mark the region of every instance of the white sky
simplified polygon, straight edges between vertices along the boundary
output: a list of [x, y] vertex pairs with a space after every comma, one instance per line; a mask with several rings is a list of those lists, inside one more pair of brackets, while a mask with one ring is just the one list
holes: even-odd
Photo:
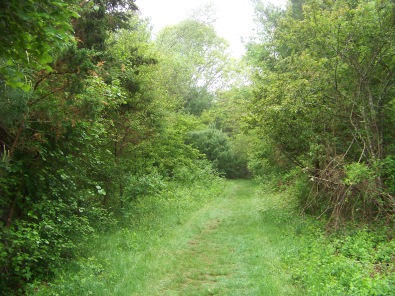
[[[251, 0], [136, 0], [136, 3], [141, 13], [142, 17], [146, 17], [152, 19], [150, 21], [154, 28], [154, 33], [158, 32], [162, 28], [169, 25], [174, 25], [188, 17], [194, 9], [201, 7], [208, 3], [213, 3], [216, 10], [217, 21], [214, 25], [218, 35], [225, 38], [230, 44], [230, 51], [235, 57], [239, 57], [245, 52], [242, 40], [248, 41], [248, 38], [254, 34], [254, 25], [253, 21], [254, 15], [254, 8]], [[265, 2], [269, 2], [280, 5], [286, 3], [286, 0], [262, 0]]]

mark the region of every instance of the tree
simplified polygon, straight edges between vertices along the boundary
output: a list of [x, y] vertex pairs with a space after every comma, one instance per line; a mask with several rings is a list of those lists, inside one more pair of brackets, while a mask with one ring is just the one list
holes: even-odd
[[156, 42], [159, 49], [167, 58], [168, 64], [168, 76], [171, 80], [171, 86], [170, 91], [184, 102], [185, 109], [195, 115], [200, 115], [202, 111], [209, 107], [214, 98], [215, 91], [224, 87], [229, 82], [228, 77], [231, 71], [229, 66], [231, 58], [226, 52], [228, 45], [226, 41], [217, 35], [212, 25], [196, 19], [188, 19], [178, 24], [165, 28], [158, 35]]
[[51, 0], [49, 1], [30, 1], [26, 0], [20, 1], [3, 1], [0, 5], [0, 28], [2, 33], [0, 37], [0, 94], [4, 93], [5, 85], [27, 91], [31, 90], [32, 84], [31, 80], [36, 71], [44, 70], [51, 71], [50, 63], [53, 61], [53, 54], [66, 46], [74, 40], [72, 33], [72, 27], [71, 20], [79, 17], [76, 2], [72, 0], [68, 1]]
[[105, 43], [109, 33], [121, 29], [125, 29], [130, 27], [130, 18], [132, 15], [131, 11], [136, 11], [137, 7], [135, 4], [135, 0], [88, 0], [79, 5], [82, 7], [81, 16], [73, 25], [78, 42], [79, 48], [84, 48], [93, 49], [97, 51], [103, 51], [105, 48]]
[[[392, 154], [393, 139], [390, 130], [394, 120], [387, 111], [393, 102], [394, 70], [393, 54], [395, 49], [393, 42], [393, 3], [389, 1], [330, 1], [304, 1], [302, 15], [294, 9], [302, 7], [295, 2], [286, 12], [264, 11], [263, 25], [268, 28], [260, 43], [251, 46], [250, 55], [258, 69], [255, 76], [255, 93], [251, 110], [253, 115], [250, 122], [262, 136], [269, 138], [274, 155], [278, 149], [292, 163], [307, 173], [320, 194], [306, 203], [317, 205], [324, 211], [330, 210], [335, 221], [345, 217], [351, 218], [357, 210], [366, 218], [394, 210], [393, 198], [389, 195], [380, 168], [388, 155]], [[281, 16], [276, 20], [273, 15]]]
[[225, 53], [228, 46], [227, 42], [216, 34], [214, 27], [196, 20], [188, 19], [175, 26], [165, 28], [159, 34], [156, 41], [160, 49], [164, 52], [169, 52], [177, 56], [185, 63], [191, 67], [190, 82], [195, 86], [201, 86], [205, 88], [212, 89], [221, 85], [225, 81], [221, 81], [221, 77], [224, 73], [228, 56]]
[[[101, 43], [96, 47], [92, 44], [87, 48], [76, 42], [71, 34], [72, 25], [76, 26], [74, 7], [84, 16], [89, 11], [98, 9], [87, 0], [80, 8], [67, 2], [51, 1], [21, 2], [9, 1], [4, 3], [6, 14], [1, 14], [2, 20], [0, 24], [8, 26], [3, 20], [10, 18], [9, 36], [0, 37], [7, 42], [15, 42], [15, 47], [8, 45], [9, 51], [2, 51], [1, 64], [3, 70], [0, 97], [0, 143], [2, 148], [0, 162], [0, 232], [2, 237], [0, 263], [2, 276], [0, 286], [1, 291], [8, 294], [19, 289], [23, 291], [25, 285], [33, 280], [48, 278], [57, 266], [77, 253], [79, 244], [83, 243], [87, 234], [93, 231], [93, 225], [100, 227], [110, 219], [105, 219], [109, 210], [107, 203], [111, 194], [119, 183], [116, 169], [120, 167], [111, 154], [113, 135], [108, 132], [113, 128], [112, 114], [120, 115], [126, 99], [130, 102], [138, 96], [137, 91], [130, 91], [121, 83], [119, 75], [109, 76], [114, 68], [106, 67], [105, 53], [95, 51], [94, 47], [106, 50]], [[101, 19], [100, 26], [106, 33], [114, 30], [111, 14], [131, 16], [118, 6], [116, 10], [111, 9], [123, 1], [99, 2], [107, 9], [104, 14], [106, 22]], [[21, 84], [14, 84], [9, 78], [18, 72], [24, 74], [16, 77]], [[138, 61], [139, 55], [132, 52], [132, 58]], [[60, 42], [57, 38], [68, 35]], [[40, 58], [45, 51], [45, 59]], [[141, 62], [136, 67], [143, 67]], [[26, 24], [21, 27], [22, 20]], [[129, 73], [137, 75], [134, 71]]]
[[212, 129], [216, 129], [219, 132], [225, 134], [228, 142], [229, 142], [229, 155], [231, 155], [222, 166], [226, 167], [226, 176], [233, 178], [245, 178], [250, 176], [250, 173], [247, 167], [249, 147], [251, 143], [251, 136], [246, 132], [244, 120], [247, 115], [247, 106], [251, 97], [250, 86], [246, 85], [243, 86], [236, 83], [233, 88], [221, 92], [217, 92], [217, 97], [210, 109], [205, 110], [201, 116], [201, 120]]

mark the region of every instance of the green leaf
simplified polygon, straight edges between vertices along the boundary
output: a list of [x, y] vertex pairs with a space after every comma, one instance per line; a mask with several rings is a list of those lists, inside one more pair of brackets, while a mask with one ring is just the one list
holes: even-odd
[[52, 56], [48, 54], [43, 54], [43, 55], [38, 57], [39, 64], [40, 63], [44, 65], [52, 62], [53, 60]]
[[72, 17], [79, 18], [80, 16], [77, 12], [73, 11], [72, 10], [70, 14]]

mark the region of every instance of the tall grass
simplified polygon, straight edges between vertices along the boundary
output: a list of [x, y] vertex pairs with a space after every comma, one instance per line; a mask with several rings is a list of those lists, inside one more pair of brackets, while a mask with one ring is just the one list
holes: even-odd
[[192, 213], [221, 194], [224, 182], [215, 178], [209, 178], [191, 184], [173, 183], [168, 183], [165, 190], [158, 194], [150, 195], [135, 199], [124, 212], [123, 217], [117, 225], [107, 232], [91, 237], [90, 242], [82, 252], [83, 256], [78, 260], [71, 262], [58, 271], [55, 280], [49, 283], [36, 283], [30, 286], [29, 295], [130, 295], [149, 279], [150, 270], [156, 268], [151, 264], [147, 264], [155, 254], [156, 246], [166, 244], [172, 236], [176, 233], [184, 221]]

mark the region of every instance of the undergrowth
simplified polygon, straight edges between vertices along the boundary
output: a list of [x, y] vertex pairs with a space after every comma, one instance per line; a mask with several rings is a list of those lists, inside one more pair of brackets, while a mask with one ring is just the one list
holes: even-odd
[[277, 192], [270, 201], [270, 210], [265, 213], [264, 222], [273, 223], [273, 227], [282, 230], [284, 243], [288, 245], [282, 252], [283, 263], [292, 275], [294, 284], [303, 289], [306, 295], [356, 295], [360, 296], [385, 295], [395, 295], [395, 243], [393, 227], [381, 224], [356, 224], [351, 222], [336, 230], [328, 229], [329, 221], [323, 217], [319, 219], [306, 215], [301, 215], [296, 201], [293, 197], [295, 188], [290, 187], [288, 191]]
[[348, 225], [334, 233], [325, 233], [325, 221], [315, 221], [311, 219], [307, 219], [295, 228], [295, 234], [299, 245], [296, 251], [285, 256], [285, 261], [292, 270], [295, 284], [299, 285], [310, 295], [395, 295], [395, 242], [392, 236], [393, 230], [385, 226], [370, 226]]

